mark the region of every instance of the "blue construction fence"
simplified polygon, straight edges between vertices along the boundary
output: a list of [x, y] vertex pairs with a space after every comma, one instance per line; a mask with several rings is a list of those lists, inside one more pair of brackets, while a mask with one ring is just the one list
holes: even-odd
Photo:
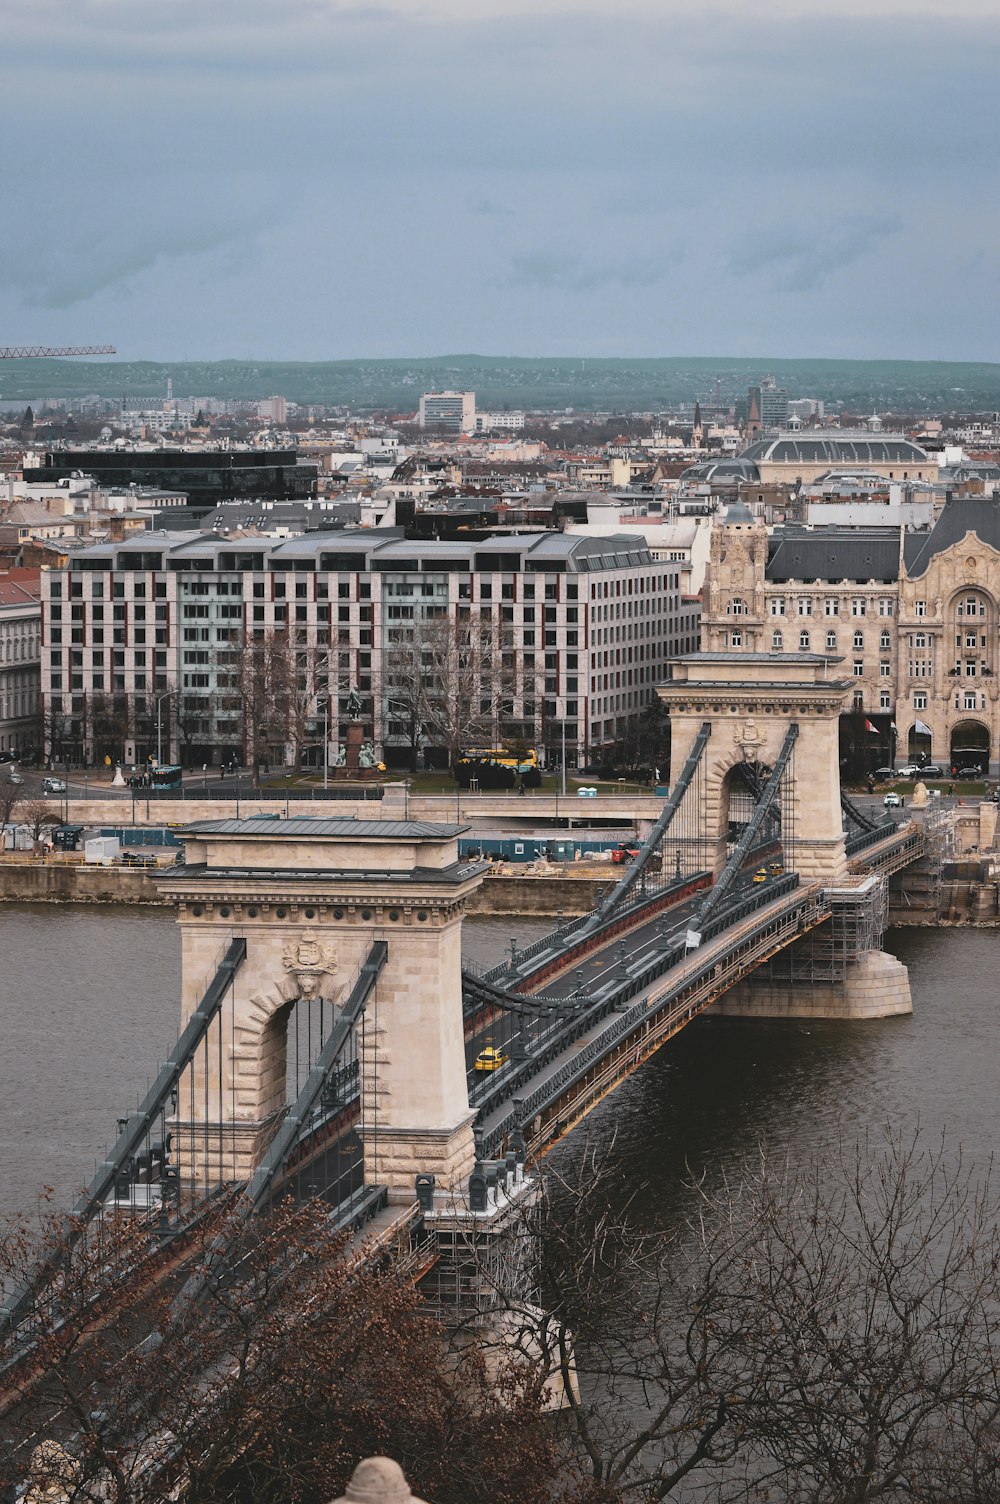
[[96, 833], [103, 838], [117, 838], [122, 848], [133, 847], [164, 847], [179, 848], [184, 844], [175, 831], [167, 827], [144, 826], [140, 827], [124, 826], [100, 827]]
[[605, 852], [637, 849], [639, 844], [633, 832], [622, 832], [599, 837], [578, 837], [546, 835], [504, 835], [459, 837], [459, 856], [464, 859], [483, 859], [513, 863], [528, 863], [539, 860], [560, 863], [570, 863]]

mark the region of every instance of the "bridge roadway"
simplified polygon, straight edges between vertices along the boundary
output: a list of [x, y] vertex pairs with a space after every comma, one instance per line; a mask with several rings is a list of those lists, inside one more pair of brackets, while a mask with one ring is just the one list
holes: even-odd
[[[470, 1104], [481, 1106], [484, 1149], [488, 1156], [498, 1153], [520, 1120], [529, 1151], [543, 1152], [671, 1037], [757, 965], [830, 916], [820, 884], [804, 885], [792, 874], [738, 895], [712, 922], [702, 945], [677, 955], [685, 926], [680, 914], [665, 935], [657, 921], [641, 927], [643, 932], [623, 969], [619, 960], [595, 956], [601, 971], [591, 970], [588, 989], [591, 1001], [603, 994], [611, 1006], [576, 1029], [553, 1026], [551, 1048], [542, 1034], [530, 1044], [532, 1060], [511, 1062], [471, 1089]], [[575, 990], [571, 976], [563, 981], [569, 995]]]

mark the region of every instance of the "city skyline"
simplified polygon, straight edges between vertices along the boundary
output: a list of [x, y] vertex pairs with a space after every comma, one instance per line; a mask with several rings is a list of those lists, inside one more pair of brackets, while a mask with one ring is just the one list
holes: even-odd
[[678, 354], [987, 359], [995, 353], [994, 71], [1000, 18], [981, 0], [942, 20], [927, 0], [901, 13], [891, 4], [841, 6], [835, 16], [783, 0], [761, 17], [731, 3], [712, 8], [631, 0], [610, 24], [593, 0], [547, 0], [521, 12], [487, 0], [471, 14], [452, 0], [392, 0], [370, 8], [289, 0], [279, 10], [252, 2], [139, 11], [122, 0], [7, 2], [0, 5], [8, 68], [2, 108], [10, 153], [0, 323], [5, 343], [112, 341], [125, 359], [334, 359], [480, 348], [534, 355], [644, 356]]

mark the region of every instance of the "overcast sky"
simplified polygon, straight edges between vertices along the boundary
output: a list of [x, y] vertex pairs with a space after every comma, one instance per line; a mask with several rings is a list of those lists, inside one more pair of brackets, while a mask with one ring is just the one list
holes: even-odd
[[721, 0], [373, 0], [0, 0], [4, 202], [0, 214], [0, 343], [114, 343], [125, 357], [326, 359], [469, 352], [530, 355], [724, 355], [998, 359], [1000, 196], [997, 192], [999, 8], [993, 0], [846, 0]]

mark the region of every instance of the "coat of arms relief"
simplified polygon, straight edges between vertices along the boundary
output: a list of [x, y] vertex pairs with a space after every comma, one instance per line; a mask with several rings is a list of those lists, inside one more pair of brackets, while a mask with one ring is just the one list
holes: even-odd
[[326, 976], [336, 973], [339, 965], [334, 947], [323, 944], [313, 932], [306, 930], [299, 937], [283, 942], [283, 968], [296, 980], [301, 998], [310, 999], [321, 995], [323, 981]]

